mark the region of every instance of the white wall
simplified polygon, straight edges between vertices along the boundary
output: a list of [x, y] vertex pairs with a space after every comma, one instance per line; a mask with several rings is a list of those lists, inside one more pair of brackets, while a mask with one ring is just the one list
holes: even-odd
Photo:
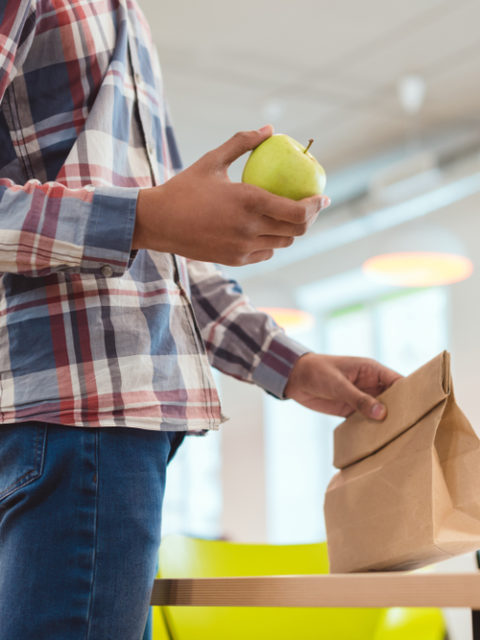
[[223, 375], [221, 381], [223, 412], [231, 419], [222, 425], [222, 486], [223, 496], [222, 533], [225, 538], [246, 542], [266, 542], [265, 466], [264, 461], [265, 457], [263, 431], [263, 391], [256, 387]]

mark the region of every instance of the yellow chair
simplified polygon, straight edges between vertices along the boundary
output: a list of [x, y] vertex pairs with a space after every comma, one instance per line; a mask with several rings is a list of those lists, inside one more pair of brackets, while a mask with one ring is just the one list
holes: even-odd
[[[348, 609], [326, 608], [192, 607], [163, 607], [162, 611], [171, 640], [404, 640], [444, 640], [447, 634], [441, 610], [430, 608], [396, 608], [388, 609], [354, 608]], [[328, 574], [328, 560], [326, 543], [289, 545], [245, 544], [197, 539], [181, 536], [168, 536], [161, 543], [158, 577], [166, 578], [317, 574]], [[153, 640], [163, 640], [164, 636], [158, 631], [154, 619]]]
[[152, 640], [171, 640], [171, 637], [168, 631], [165, 620], [163, 608], [156, 606], [152, 608]]

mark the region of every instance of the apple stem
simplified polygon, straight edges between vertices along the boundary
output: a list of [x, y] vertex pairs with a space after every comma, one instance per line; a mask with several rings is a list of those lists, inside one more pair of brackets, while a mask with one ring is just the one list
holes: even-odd
[[304, 149], [304, 153], [308, 153], [307, 152], [313, 143], [314, 141], [314, 139], [309, 139], [307, 147]]

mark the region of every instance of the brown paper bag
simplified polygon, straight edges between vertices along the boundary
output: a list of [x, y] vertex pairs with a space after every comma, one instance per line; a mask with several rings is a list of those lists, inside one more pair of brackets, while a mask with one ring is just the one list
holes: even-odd
[[358, 411], [337, 427], [334, 434], [334, 465], [341, 470], [330, 481], [325, 498], [325, 512], [330, 568], [332, 572], [411, 569], [480, 548], [480, 442], [467, 419], [455, 401], [451, 379], [449, 354], [445, 351], [409, 376], [398, 381], [380, 396], [388, 409], [388, 417], [381, 423], [366, 419]]

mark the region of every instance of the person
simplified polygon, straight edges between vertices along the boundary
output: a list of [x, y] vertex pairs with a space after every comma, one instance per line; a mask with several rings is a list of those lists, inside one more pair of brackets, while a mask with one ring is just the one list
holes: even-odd
[[210, 367], [259, 386], [279, 398], [290, 398], [314, 410], [344, 416], [356, 409], [380, 421], [386, 409], [374, 398], [397, 379], [398, 374], [369, 359], [317, 355], [286, 336], [267, 315], [256, 312], [236, 282], [223, 276], [218, 265], [244, 265], [267, 259], [308, 230], [326, 200], [318, 196], [295, 202], [228, 179], [228, 165], [272, 134], [272, 126], [239, 133], [182, 171], [147, 21], [134, 0], [0, 0], [0, 269], [1, 273], [0, 350], [0, 640], [139, 640], [145, 627], [160, 538], [162, 502], [166, 465], [187, 432], [218, 428], [224, 419]]

